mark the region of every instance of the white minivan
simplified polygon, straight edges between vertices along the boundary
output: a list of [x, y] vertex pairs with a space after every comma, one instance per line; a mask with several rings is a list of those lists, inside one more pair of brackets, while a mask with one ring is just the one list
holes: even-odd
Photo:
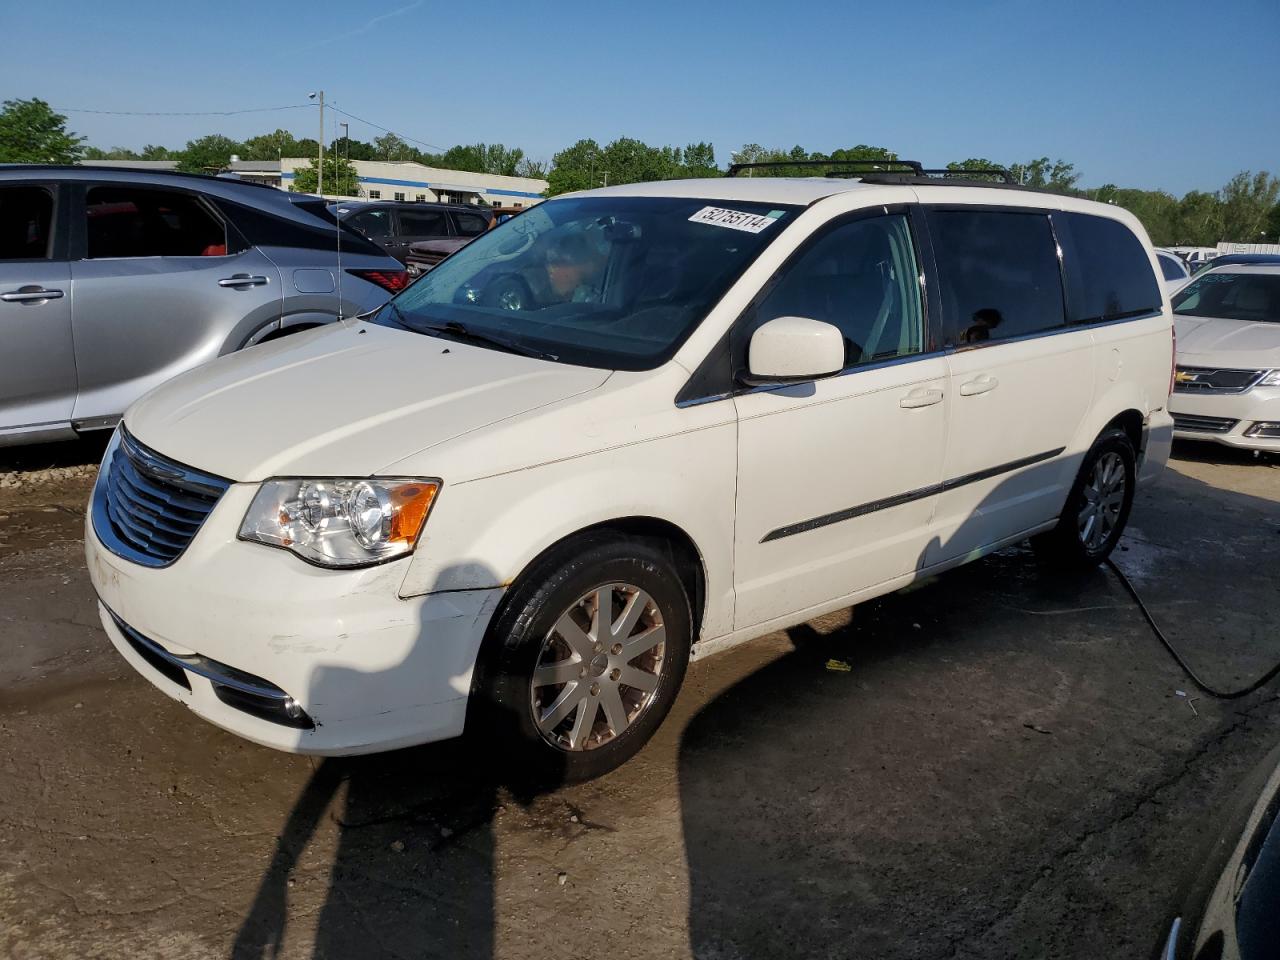
[[571, 778], [594, 776], [623, 762], [648, 739], [672, 705], [690, 660], [893, 590], [1028, 537], [1064, 563], [1098, 563], [1121, 537], [1136, 485], [1160, 474], [1171, 443], [1172, 320], [1149, 239], [1133, 215], [1109, 205], [984, 183], [958, 184], [915, 170], [844, 177], [732, 177], [618, 186], [550, 199], [477, 239], [374, 314], [217, 360], [160, 387], [130, 408], [105, 456], [86, 523], [87, 558], [105, 629], [122, 656], [150, 681], [203, 717], [258, 744], [325, 756], [378, 751], [477, 731], [506, 740], [506, 757]]

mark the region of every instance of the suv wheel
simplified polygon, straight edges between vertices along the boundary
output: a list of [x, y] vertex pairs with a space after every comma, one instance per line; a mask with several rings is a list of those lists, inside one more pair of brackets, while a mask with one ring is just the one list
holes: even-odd
[[1136, 486], [1136, 458], [1131, 441], [1123, 430], [1111, 429], [1100, 435], [1085, 457], [1057, 525], [1053, 530], [1034, 538], [1033, 544], [1044, 558], [1070, 566], [1089, 567], [1100, 563], [1112, 552], [1124, 530], [1131, 508]]
[[514, 747], [524, 772], [543, 780], [568, 781], [593, 778], [617, 767], [639, 750], [659, 726], [673, 703], [687, 667], [691, 640], [691, 606], [678, 574], [661, 545], [647, 540], [595, 535], [571, 540], [537, 563], [513, 588], [496, 617], [481, 653], [474, 707], [485, 715], [480, 729]]

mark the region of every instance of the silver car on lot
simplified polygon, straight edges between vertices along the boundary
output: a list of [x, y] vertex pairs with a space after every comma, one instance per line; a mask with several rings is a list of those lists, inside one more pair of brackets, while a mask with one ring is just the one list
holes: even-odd
[[235, 180], [204, 176], [75, 166], [0, 165], [0, 445], [73, 437], [82, 431], [114, 426], [127, 406], [151, 388], [204, 361], [273, 338], [375, 309], [408, 282], [403, 266], [357, 233], [336, 223], [322, 199]]

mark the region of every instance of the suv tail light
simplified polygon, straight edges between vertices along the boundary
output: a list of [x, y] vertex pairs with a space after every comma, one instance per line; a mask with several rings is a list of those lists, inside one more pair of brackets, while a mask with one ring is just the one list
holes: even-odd
[[404, 290], [408, 285], [410, 279], [406, 270], [376, 270], [348, 269], [348, 273], [374, 284], [394, 294]]
[[1172, 344], [1171, 349], [1171, 367], [1169, 385], [1169, 395], [1172, 396], [1176, 380], [1176, 370], [1177, 366], [1176, 361], [1177, 356], [1176, 339], [1176, 327], [1171, 327]]

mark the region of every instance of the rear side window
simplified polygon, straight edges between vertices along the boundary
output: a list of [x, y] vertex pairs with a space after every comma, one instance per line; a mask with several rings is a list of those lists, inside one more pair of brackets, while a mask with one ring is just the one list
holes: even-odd
[[40, 187], [14, 186], [0, 188], [0, 261], [46, 259], [52, 256], [52, 226], [54, 203], [52, 195], [48, 190]]
[[1145, 248], [1131, 230], [1120, 222], [1108, 218], [1076, 213], [1054, 214], [1055, 224], [1059, 225], [1068, 282], [1070, 321], [1077, 324], [1103, 322], [1155, 312], [1162, 308], [1161, 292]]
[[387, 237], [393, 234], [391, 210], [387, 209], [372, 209], [356, 213], [345, 219], [346, 223], [363, 235], [371, 237]]
[[1172, 257], [1161, 254], [1158, 258], [1164, 280], [1169, 281], [1177, 280], [1185, 278], [1187, 274], [1186, 270], [1180, 266], [1178, 262]]
[[405, 236], [442, 237], [448, 235], [447, 218], [443, 211], [436, 210], [414, 211], [407, 211], [403, 210], [399, 212], [400, 233]]
[[930, 226], [940, 277], [944, 310], [961, 345], [1009, 339], [1065, 327], [1061, 273], [1055, 240], [1048, 216], [1040, 212], [968, 211], [931, 211]]
[[464, 213], [455, 213], [455, 219], [459, 234], [463, 236], [477, 236], [485, 232], [489, 226], [488, 220], [478, 214]]
[[320, 200], [297, 200], [291, 202], [293, 216], [277, 215], [258, 208], [219, 198], [216, 204], [253, 246], [297, 248], [333, 252], [337, 247], [340, 230], [342, 253], [360, 253], [386, 259], [386, 253], [350, 226], [349, 220], [343, 220], [340, 226], [326, 203]]
[[87, 258], [178, 257], [223, 256], [227, 253], [226, 227], [193, 196], [184, 193], [128, 187], [92, 187], [86, 194]]

